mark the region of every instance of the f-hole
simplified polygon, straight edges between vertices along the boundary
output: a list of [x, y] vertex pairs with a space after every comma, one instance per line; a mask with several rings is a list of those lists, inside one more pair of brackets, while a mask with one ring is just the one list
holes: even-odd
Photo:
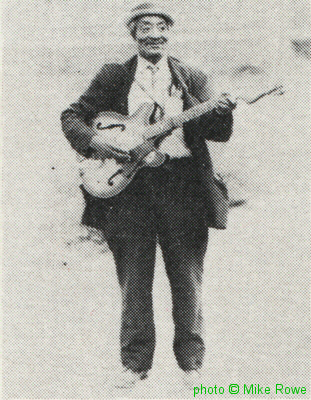
[[96, 127], [97, 127], [98, 131], [99, 130], [111, 129], [120, 127], [122, 132], [123, 131], [125, 130], [125, 125], [123, 124], [111, 124], [107, 126], [102, 126], [102, 124], [103, 123], [99, 122]]

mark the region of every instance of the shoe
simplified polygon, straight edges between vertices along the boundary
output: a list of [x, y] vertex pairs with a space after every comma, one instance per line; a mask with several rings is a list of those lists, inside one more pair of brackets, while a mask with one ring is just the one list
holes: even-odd
[[117, 388], [124, 388], [128, 389], [133, 387], [138, 381], [146, 379], [148, 376], [148, 371], [136, 372], [132, 371], [131, 369], [125, 368], [124, 369], [121, 373], [116, 380], [115, 385], [113, 385]]
[[202, 381], [202, 377], [201, 373], [197, 370], [193, 369], [194, 370], [189, 370], [183, 371], [183, 377], [182, 375], [184, 385], [188, 388], [188, 389], [193, 390], [193, 388], [201, 385]]

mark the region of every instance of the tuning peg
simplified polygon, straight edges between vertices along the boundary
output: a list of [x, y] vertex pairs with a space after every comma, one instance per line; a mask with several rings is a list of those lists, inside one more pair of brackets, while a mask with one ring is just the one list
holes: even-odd
[[281, 85], [277, 87], [274, 93], [274, 95], [279, 96], [284, 94], [285, 93], [285, 89], [284, 89], [283, 85]]

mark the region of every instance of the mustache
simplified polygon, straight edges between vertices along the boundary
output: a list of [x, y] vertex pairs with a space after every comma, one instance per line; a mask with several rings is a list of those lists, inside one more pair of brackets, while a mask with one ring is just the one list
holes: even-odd
[[157, 45], [166, 43], [168, 40], [167, 38], [163, 37], [158, 38], [146, 37], [148, 38], [140, 39], [139, 42], [140, 44], [151, 45]]

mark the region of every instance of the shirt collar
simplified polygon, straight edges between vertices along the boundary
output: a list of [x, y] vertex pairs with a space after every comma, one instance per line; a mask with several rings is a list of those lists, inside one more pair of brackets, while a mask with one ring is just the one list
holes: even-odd
[[164, 56], [159, 60], [157, 64], [153, 64], [144, 58], [139, 55], [138, 54], [138, 58], [137, 71], [142, 72], [144, 72], [150, 65], [153, 69], [154, 66], [158, 67], [158, 71], [162, 72], [166, 70], [169, 70], [168, 60], [168, 56]]

